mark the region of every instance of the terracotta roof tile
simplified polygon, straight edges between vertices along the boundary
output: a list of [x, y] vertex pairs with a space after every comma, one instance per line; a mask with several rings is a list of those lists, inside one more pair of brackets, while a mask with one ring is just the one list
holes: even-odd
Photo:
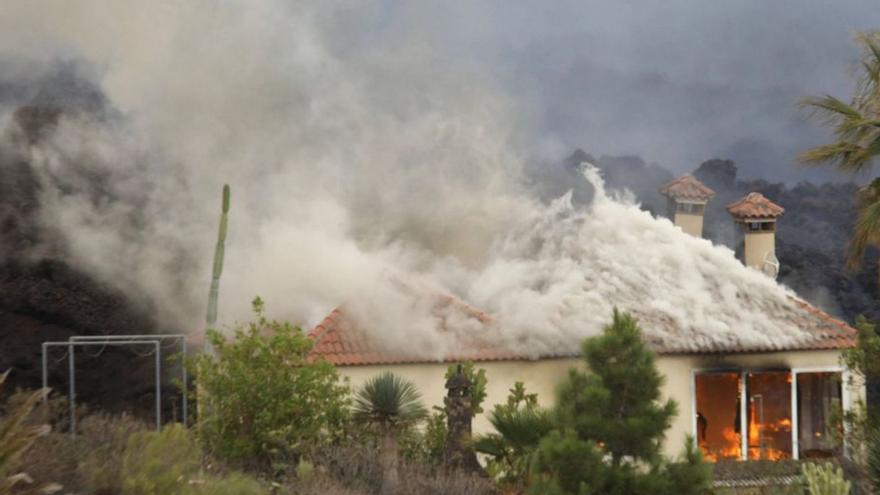
[[661, 194], [677, 199], [700, 201], [707, 201], [715, 196], [715, 191], [705, 185], [693, 176], [689, 174], [678, 178], [664, 185], [659, 190]]
[[[355, 326], [341, 308], [336, 308], [307, 335], [314, 340], [314, 346], [309, 355], [311, 359], [322, 359], [335, 365], [401, 364], [406, 363], [468, 361], [495, 361], [528, 360], [528, 357], [492, 347], [491, 343], [479, 338], [466, 338], [466, 350], [433, 359], [422, 356], [394, 352], [387, 349], [383, 349], [378, 341], [368, 338], [367, 334]], [[487, 324], [491, 320], [486, 314], [461, 303], [456, 303], [469, 315]]]
[[[415, 355], [396, 353], [383, 348], [380, 343], [355, 326], [342, 309], [336, 308], [308, 334], [316, 342], [309, 355], [311, 359], [322, 359], [339, 366], [468, 361], [506, 361], [531, 360], [535, 358], [506, 350], [484, 338], [475, 336], [463, 341], [461, 352], [433, 358]], [[796, 343], [778, 344], [746, 345], [736, 339], [726, 342], [711, 338], [707, 335], [698, 335], [694, 338], [668, 341], [646, 332], [646, 341], [658, 354], [716, 354], [802, 350], [830, 350], [854, 347], [858, 331], [800, 299], [791, 298], [793, 314], [789, 317], [804, 331], [804, 338]], [[463, 311], [487, 324], [491, 322], [489, 316], [462, 303], [454, 303]], [[580, 354], [577, 345], [570, 351], [536, 356], [540, 358], [574, 357]], [[663, 322], [653, 321], [649, 314], [640, 318], [643, 328], [649, 331], [652, 326]]]
[[776, 218], [780, 216], [784, 213], [784, 208], [774, 203], [758, 192], [753, 192], [737, 201], [727, 205], [727, 211], [733, 216], [737, 218]]

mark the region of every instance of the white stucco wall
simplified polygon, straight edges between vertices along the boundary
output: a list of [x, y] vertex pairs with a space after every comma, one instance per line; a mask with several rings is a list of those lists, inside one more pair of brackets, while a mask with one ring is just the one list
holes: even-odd
[[[657, 360], [658, 369], [667, 379], [662, 391], [664, 398], [673, 398], [679, 404], [679, 412], [668, 431], [664, 448], [667, 455], [674, 456], [679, 454], [683, 448], [686, 435], [693, 434], [694, 405], [693, 400], [693, 371], [700, 369], [722, 369], [741, 368], [762, 369], [834, 367], [839, 365], [839, 351], [799, 351], [791, 352], [732, 355], [660, 355]], [[486, 400], [483, 406], [485, 413], [476, 417], [473, 424], [475, 433], [487, 433], [493, 431], [485, 415], [494, 405], [505, 402], [510, 389], [516, 381], [523, 381], [528, 393], [537, 393], [541, 405], [547, 407], [554, 403], [556, 385], [564, 380], [571, 367], [583, 368], [583, 361], [579, 359], [547, 359], [538, 361], [511, 361], [479, 363], [479, 367], [486, 369], [488, 383]], [[383, 371], [389, 370], [415, 383], [422, 394], [427, 406], [442, 405], [445, 392], [445, 372], [448, 365], [440, 363], [378, 366], [351, 366], [339, 368], [343, 375], [349, 378], [353, 389], [361, 386], [365, 380]], [[857, 397], [864, 397], [864, 387], [858, 387], [845, 393], [845, 401], [850, 403]]]
[[744, 259], [744, 265], [761, 269], [768, 254], [775, 254], [775, 232], [749, 232], [745, 234]]
[[679, 212], [675, 212], [674, 223], [678, 226], [686, 233], [696, 237], [702, 237], [703, 227], [703, 214], [698, 214]]

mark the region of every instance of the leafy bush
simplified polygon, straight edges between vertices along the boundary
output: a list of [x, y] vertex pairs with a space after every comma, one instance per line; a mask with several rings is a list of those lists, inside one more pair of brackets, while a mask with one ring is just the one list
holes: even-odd
[[[486, 389], [487, 385], [486, 370], [477, 368], [474, 362], [468, 361], [461, 364], [463, 375], [471, 382], [471, 391], [470, 389], [472, 411], [474, 415], [484, 412], [481, 406], [487, 395]], [[454, 376], [457, 372], [459, 364], [452, 364], [448, 366], [444, 379], [448, 380]]]
[[445, 453], [448, 430], [446, 413], [443, 409], [435, 406], [435, 408], [425, 420], [421, 429], [413, 428], [408, 429], [400, 435], [400, 447], [402, 457], [408, 461], [436, 467], [442, 463]]
[[176, 424], [166, 427], [162, 432], [141, 432], [133, 434], [128, 440], [122, 463], [121, 476], [124, 495], [151, 495], [185, 493], [189, 490], [189, 477], [196, 475], [200, 467], [200, 461], [198, 447], [194, 440], [182, 426]]
[[[90, 493], [99, 493], [130, 495], [240, 495], [263, 494], [268, 493], [258, 481], [238, 473], [223, 475], [211, 475], [204, 473], [201, 464], [202, 456], [194, 435], [180, 424], [167, 425], [161, 432], [132, 428], [132, 422], [123, 419], [115, 425], [108, 436], [109, 444], [107, 449], [98, 449], [81, 468], [89, 479]], [[92, 434], [89, 438], [93, 441], [100, 436]], [[124, 442], [125, 446], [120, 453], [119, 445]]]
[[307, 446], [341, 436], [347, 417], [349, 401], [348, 389], [333, 366], [325, 362], [308, 362], [306, 358], [313, 342], [299, 329], [286, 322], [268, 320], [264, 315], [262, 301], [257, 297], [253, 303], [256, 320], [245, 327], [236, 329], [232, 341], [215, 331], [210, 331], [208, 337], [215, 350], [215, 355], [202, 355], [195, 363], [200, 396], [199, 436], [209, 453], [233, 463], [269, 466], [274, 460], [298, 456]]

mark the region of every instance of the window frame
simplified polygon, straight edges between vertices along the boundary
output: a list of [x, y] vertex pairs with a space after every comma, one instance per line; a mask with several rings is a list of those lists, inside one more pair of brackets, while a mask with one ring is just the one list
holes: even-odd
[[[739, 374], [740, 418], [740, 432], [748, 432], [748, 422], [747, 380], [749, 373], [788, 372], [791, 376], [790, 393], [791, 397], [792, 445], [792, 460], [799, 460], [799, 428], [797, 402], [797, 391], [798, 375], [808, 373], [840, 373], [842, 382], [841, 389], [841, 406], [845, 412], [852, 409], [852, 396], [848, 386], [850, 378], [849, 372], [845, 367], [838, 365], [828, 365], [826, 366], [813, 366], [793, 367], [785, 369], [755, 367], [757, 368], [726, 367], [704, 368], [692, 368], [690, 384], [691, 398], [691, 431], [694, 447], [699, 449], [698, 440], [696, 381], [698, 375], [702, 374], [725, 373], [729, 374], [734, 373]], [[748, 434], [741, 434], [741, 452], [740, 461], [748, 461]], [[845, 434], [843, 449], [848, 451]]]

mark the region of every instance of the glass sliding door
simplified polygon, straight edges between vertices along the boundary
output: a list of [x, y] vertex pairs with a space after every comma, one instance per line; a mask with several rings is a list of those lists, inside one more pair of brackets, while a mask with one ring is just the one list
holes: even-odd
[[842, 373], [834, 371], [826, 372], [796, 372], [796, 380], [798, 432], [798, 444], [799, 458], [804, 459], [832, 457], [841, 453], [840, 441], [842, 430], [837, 414], [842, 408]]
[[741, 372], [707, 372], [695, 374], [696, 436], [697, 442], [706, 459], [713, 462], [721, 460], [737, 460], [742, 458], [742, 449], [740, 407]]
[[749, 372], [747, 376], [746, 386], [747, 406], [747, 447], [748, 459], [763, 459], [770, 460], [789, 459], [793, 457], [792, 416], [792, 375], [788, 372]]

